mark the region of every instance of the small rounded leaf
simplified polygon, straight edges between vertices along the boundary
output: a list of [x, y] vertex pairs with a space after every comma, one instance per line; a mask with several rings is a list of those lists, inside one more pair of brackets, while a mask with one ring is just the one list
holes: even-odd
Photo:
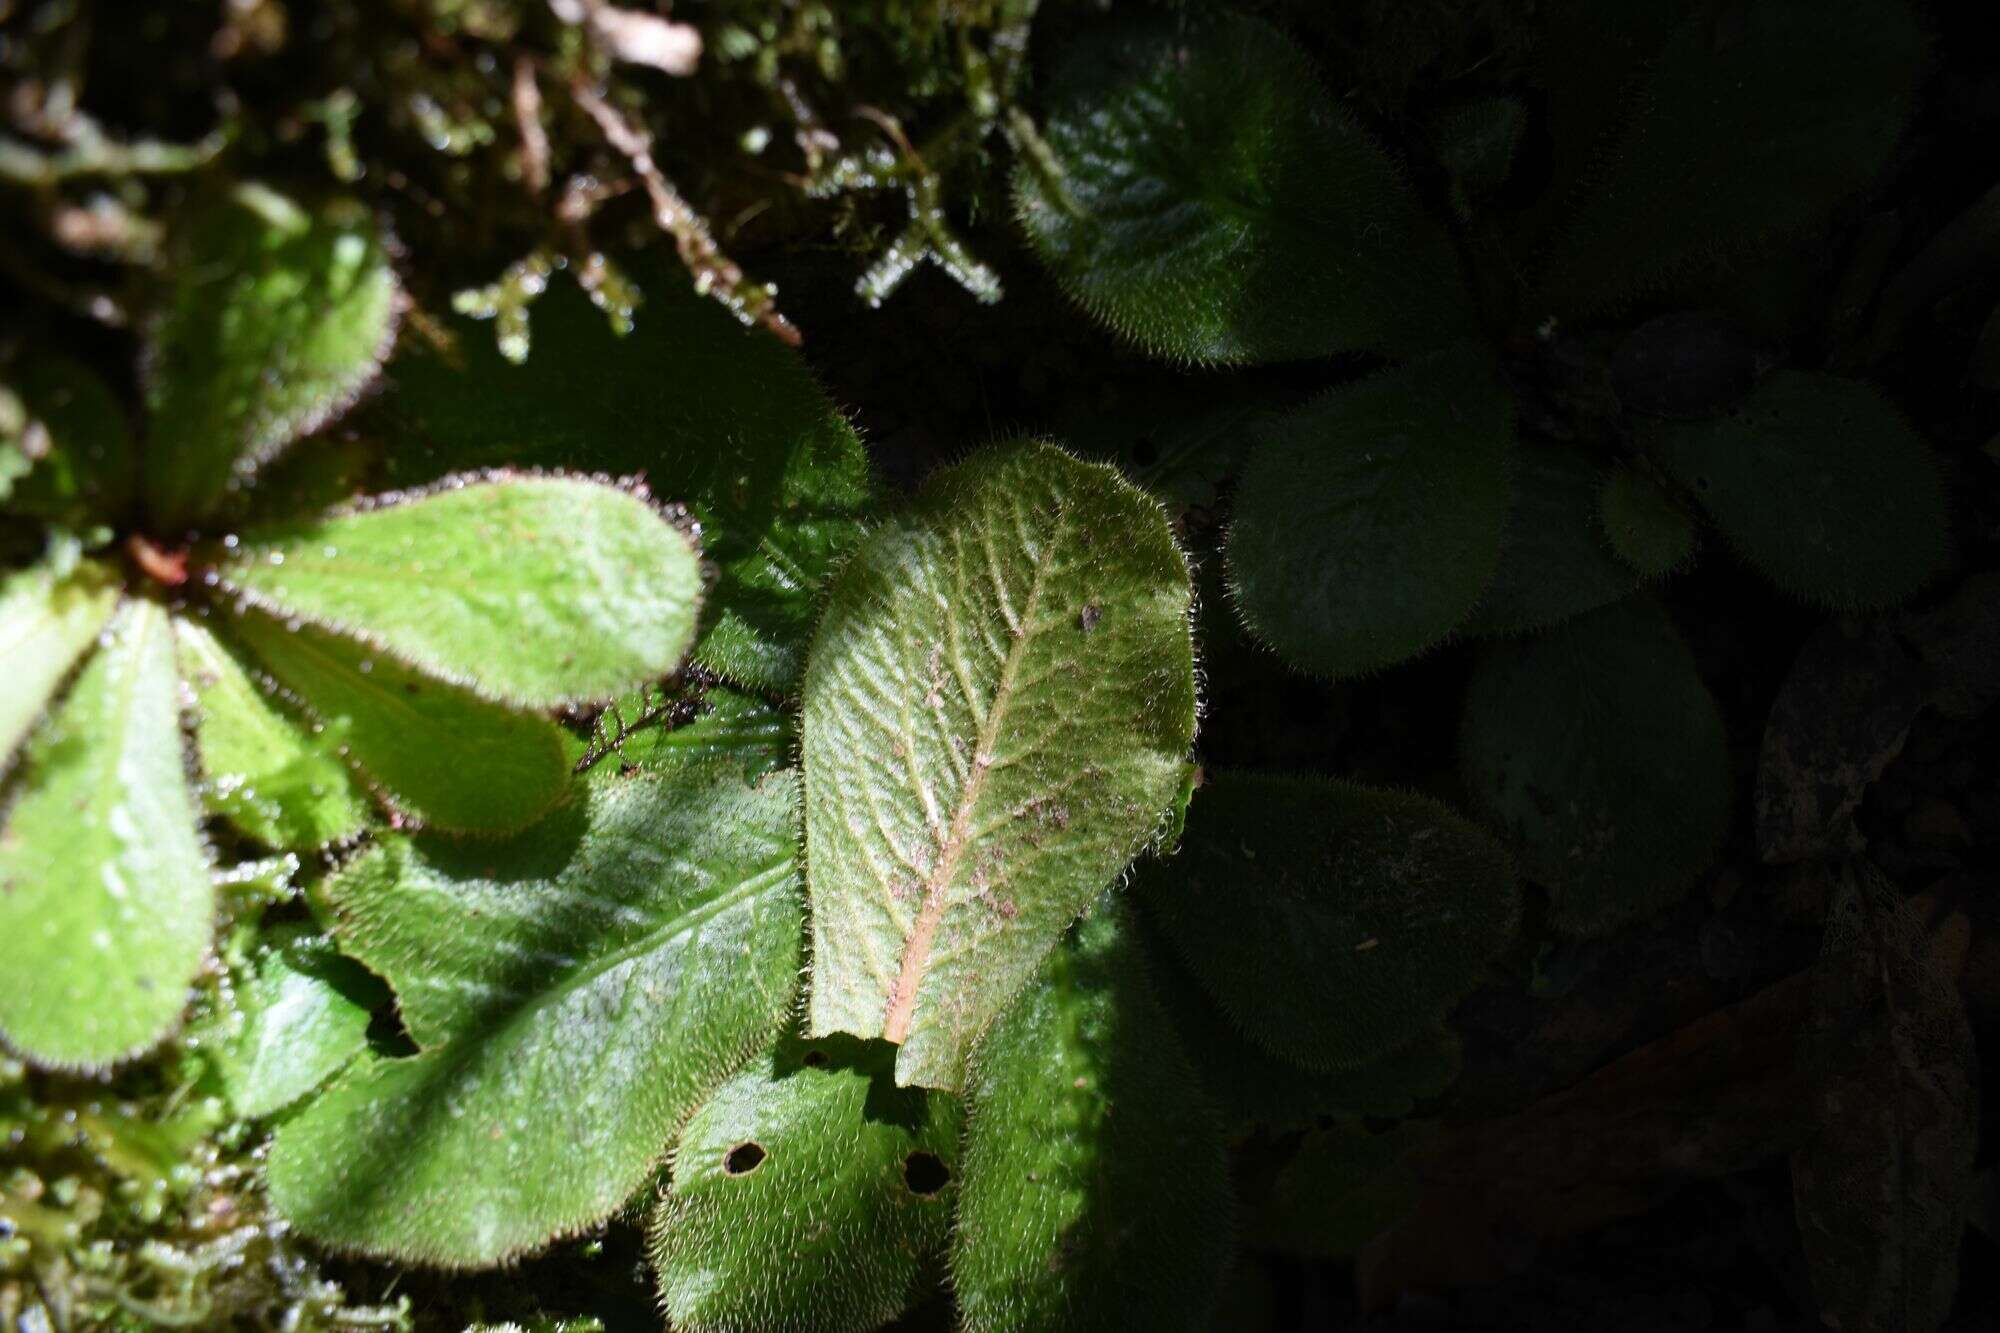
[[1930, 447], [1876, 389], [1855, 381], [1806, 372], [1781, 372], [1765, 380], [1737, 412], [1718, 419], [1663, 427], [1651, 441], [1653, 452], [1672, 476], [1695, 495], [1735, 550], [1782, 590], [1809, 602], [1844, 611], [1892, 606], [1916, 592], [1944, 561], [1948, 528], [1942, 475]]
[[1517, 844], [1525, 873], [1548, 888], [1554, 900], [1553, 921], [1566, 934], [1599, 936], [1656, 911], [1682, 895], [1715, 854], [1728, 822], [1729, 777], [1723, 721], [1688, 652], [1664, 613], [1647, 599], [1634, 599], [1607, 607], [1532, 640], [1495, 644], [1482, 654], [1468, 687], [1462, 729], [1462, 765], [1467, 791], [1479, 812]]
[[1480, 352], [1457, 348], [1333, 390], [1277, 423], [1244, 468], [1228, 543], [1229, 578], [1238, 604], [1251, 629], [1294, 667], [1337, 679], [1396, 665], [1441, 641], [1464, 623], [1498, 568], [1510, 497], [1508, 475], [1514, 450], [1510, 401]]
[[1474, 635], [1509, 635], [1545, 628], [1631, 595], [1638, 583], [1633, 571], [1620, 562], [1605, 535], [1598, 508], [1607, 477], [1606, 469], [1581, 448], [1523, 440], [1517, 450], [1512, 499], [1498, 570], [1464, 629]]
[[920, 1279], [945, 1248], [956, 1196], [960, 1108], [952, 1096], [893, 1084], [894, 1047], [845, 1037], [787, 1038], [720, 1089], [690, 1120], [674, 1153], [671, 1181], [653, 1216], [651, 1250], [664, 1308], [673, 1327], [688, 1333], [863, 1333], [896, 1318], [911, 1303]]
[[1177, 16], [1114, 25], [1076, 40], [1062, 55], [1050, 84], [1050, 111], [1042, 126], [1048, 157], [1024, 156], [1015, 173], [1016, 212], [1041, 257], [1085, 309], [1151, 353], [1184, 361], [1244, 363], [1300, 359], [1356, 349], [1407, 351], [1449, 342], [1469, 331], [1471, 318], [1455, 255], [1441, 227], [1425, 216], [1389, 158], [1322, 88], [1304, 55], [1270, 25], [1243, 15]]
[[1685, 565], [1695, 552], [1696, 536], [1693, 522], [1678, 501], [1636, 468], [1628, 465], [1614, 469], [1601, 490], [1600, 501], [1602, 528], [1619, 557], [1644, 579], [1659, 579]]
[[1379, 1059], [1435, 1029], [1513, 932], [1519, 902], [1507, 856], [1489, 835], [1430, 798], [1314, 778], [1231, 773], [1214, 777], [1195, 794], [1180, 850], [1146, 874], [1137, 891], [1190, 969], [1243, 1033], [1269, 1051], [1308, 1070], [1346, 1069]]

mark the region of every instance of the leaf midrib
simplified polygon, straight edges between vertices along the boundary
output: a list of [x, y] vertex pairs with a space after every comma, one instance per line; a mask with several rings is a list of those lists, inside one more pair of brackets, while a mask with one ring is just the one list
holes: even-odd
[[661, 950], [683, 935], [696, 932], [733, 908], [748, 902], [794, 871], [795, 859], [787, 855], [782, 861], [750, 875], [702, 905], [672, 917], [619, 948], [603, 953], [564, 973], [560, 981], [546, 987], [520, 1005], [508, 1009], [498, 1020], [451, 1034], [430, 1050], [490, 1042], [508, 1037], [547, 1007], [584, 989], [609, 972], [633, 960]]
[[1031, 584], [1018, 619], [1020, 630], [1010, 646], [972, 756], [971, 770], [925, 886], [922, 903], [905, 942], [898, 975], [891, 989], [883, 1025], [884, 1040], [900, 1045], [907, 1039], [917, 994], [928, 968], [930, 955], [947, 903], [947, 893], [969, 840], [971, 817], [980, 800], [1022, 659], [1035, 633], [1034, 624], [1047, 573], [1061, 539], [1065, 510], [1059, 506], [1041, 556], [1036, 559]]

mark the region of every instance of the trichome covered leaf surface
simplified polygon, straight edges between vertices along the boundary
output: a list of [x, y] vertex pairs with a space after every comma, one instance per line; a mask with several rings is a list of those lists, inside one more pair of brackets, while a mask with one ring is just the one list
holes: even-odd
[[1405, 351], [1448, 343], [1469, 331], [1471, 319], [1455, 256], [1442, 229], [1423, 213], [1386, 153], [1324, 92], [1306, 58], [1278, 30], [1244, 15], [1177, 16], [1111, 25], [1068, 46], [1052, 79], [1044, 134], [1061, 176], [1029, 159], [1015, 173], [1016, 213], [1043, 259], [1085, 309], [1152, 353], [1184, 361], [1238, 363], [1292, 360], [1357, 349]]
[[796, 860], [797, 780], [787, 772], [747, 785], [734, 767], [592, 778], [572, 803], [505, 844], [389, 836], [340, 874], [328, 889], [340, 944], [390, 982], [420, 1055], [366, 1060], [279, 1131], [268, 1170], [274, 1202], [299, 1229], [338, 1248], [449, 1266], [487, 1266], [603, 1219], [627, 1199], [666, 1152], [674, 1130], [724, 1076], [774, 1033], [796, 987], [801, 921]]
[[955, 1089], [970, 1045], [1024, 983], [1063, 929], [1153, 835], [1183, 782], [1196, 717], [1188, 570], [1157, 505], [1104, 466], [1084, 464], [1047, 443], [993, 449], [934, 477], [913, 514], [879, 530], [838, 578], [806, 674], [803, 708], [807, 846], [813, 905], [812, 1032], [882, 1036], [901, 1045], [898, 1081]]

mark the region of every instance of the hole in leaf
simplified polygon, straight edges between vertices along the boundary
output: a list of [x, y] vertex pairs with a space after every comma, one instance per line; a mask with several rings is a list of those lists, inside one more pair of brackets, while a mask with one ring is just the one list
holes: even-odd
[[904, 1175], [906, 1184], [912, 1193], [922, 1197], [934, 1196], [948, 1184], [951, 1178], [949, 1169], [936, 1154], [925, 1151], [916, 1151], [905, 1158]]
[[732, 1176], [744, 1176], [754, 1171], [763, 1163], [767, 1155], [762, 1146], [753, 1141], [747, 1141], [731, 1148], [725, 1156], [723, 1166], [725, 1174]]
[[806, 1067], [811, 1067], [815, 1068], [825, 1066], [828, 1062], [828, 1058], [824, 1052], [815, 1048], [807, 1051], [802, 1058], [801, 1063]]

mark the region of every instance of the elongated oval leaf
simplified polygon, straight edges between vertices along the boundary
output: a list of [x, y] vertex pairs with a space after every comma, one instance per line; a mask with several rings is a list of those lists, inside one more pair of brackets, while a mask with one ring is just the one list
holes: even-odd
[[1679, 896], [1709, 863], [1728, 823], [1729, 779], [1723, 721], [1686, 648], [1662, 611], [1648, 600], [1634, 599], [1602, 609], [1535, 639], [1494, 645], [1482, 655], [1468, 687], [1462, 729], [1462, 765], [1467, 791], [1479, 812], [1517, 844], [1525, 873], [1548, 888], [1554, 898], [1553, 923], [1566, 934], [1601, 935], [1657, 910]]
[[700, 567], [691, 542], [637, 496], [594, 481], [517, 476], [446, 488], [410, 499], [246, 536], [215, 572], [224, 589], [281, 618], [302, 619], [362, 641], [431, 675], [510, 704], [540, 708], [602, 698], [676, 668], [692, 638], [700, 592]]
[[172, 637], [166, 613], [150, 602], [133, 600], [114, 615], [103, 647], [89, 660], [61, 708], [31, 739], [16, 777], [17, 791], [0, 834], [0, 1030], [9, 1044], [39, 1064], [72, 1069], [100, 1068], [150, 1048], [178, 1022], [192, 977], [211, 936], [214, 891], [184, 774]]
[[7, 689], [0, 696], [0, 772], [5, 772], [14, 749], [36, 723], [54, 692], [100, 631], [116, 606], [117, 592], [108, 572], [95, 563], [84, 563], [64, 578], [45, 566], [18, 572], [0, 580], [0, 662], [6, 663]]
[[1924, 38], [1901, 0], [1768, 0], [1744, 8], [1729, 26], [1699, 7], [1666, 42], [1635, 100], [1641, 109], [1601, 178], [1585, 187], [1566, 243], [1552, 255], [1548, 302], [1552, 309], [1588, 311], [1698, 273], [1773, 237], [1797, 230], [1867, 183], [1889, 158], [1910, 108], [1924, 54]]
[[812, 1033], [850, 1032], [899, 1042], [898, 1081], [953, 1089], [969, 1046], [1027, 979], [1066, 926], [1155, 832], [1181, 784], [1195, 723], [1188, 570], [1158, 506], [1103, 465], [1087, 465], [1044, 443], [986, 451], [934, 478], [914, 514], [877, 532], [838, 578], [804, 680], [803, 748], [815, 949], [810, 1019]]
[[1350, 1068], [1387, 1055], [1437, 1027], [1450, 1007], [1476, 984], [1484, 965], [1503, 947], [1516, 921], [1517, 897], [1506, 855], [1490, 836], [1429, 798], [1310, 778], [1225, 773], [1197, 790], [1179, 852], [1146, 875], [1139, 891], [1189, 967], [1245, 1034], [1269, 1051], [1308, 1069]]
[[489, 1265], [601, 1220], [642, 1185], [698, 1102], [775, 1031], [797, 985], [801, 916], [796, 856], [797, 780], [785, 773], [749, 787], [731, 772], [601, 778], [586, 785], [576, 802], [504, 845], [389, 837], [340, 874], [328, 890], [341, 946], [390, 981], [420, 1055], [399, 1059], [370, 1058], [279, 1130], [268, 1169], [273, 1202], [302, 1231], [335, 1248], [453, 1267]]
[[464, 833], [518, 832], [550, 809], [568, 790], [569, 767], [563, 733], [544, 717], [506, 707], [404, 667], [391, 657], [307, 625], [294, 629], [252, 612], [233, 621], [229, 631], [252, 651], [394, 811], [419, 823]]
[[1911, 596], [1944, 562], [1948, 526], [1942, 476], [1931, 448], [1875, 389], [1855, 381], [1797, 371], [1770, 376], [1735, 414], [1708, 421], [1676, 424], [1662, 429], [1651, 441], [1655, 454], [1678, 482], [1692, 490], [1736, 551], [1780, 588], [1807, 601], [1838, 609], [1880, 608]]
[[372, 220], [355, 204], [335, 204], [314, 215], [260, 187], [244, 187], [224, 205], [195, 212], [162, 316], [150, 332], [146, 361], [149, 413], [146, 488], [153, 521], [161, 533], [175, 533], [212, 516], [224, 498], [285, 447], [344, 409], [375, 374], [390, 347], [397, 315], [398, 287]]
[[7, 385], [17, 391], [27, 415], [42, 434], [34, 466], [4, 498], [7, 510], [78, 529], [125, 519], [134, 497], [137, 455], [123, 406], [102, 378], [81, 363], [59, 355], [40, 353], [30, 355], [4, 372]]
[[390, 480], [399, 485], [425, 485], [450, 472], [509, 465], [646, 476], [656, 494], [688, 505], [701, 524], [703, 553], [719, 573], [695, 651], [699, 663], [747, 686], [777, 691], [795, 688], [831, 569], [858, 538], [870, 491], [868, 460], [858, 437], [798, 357], [768, 334], [743, 328], [717, 301], [694, 291], [678, 263], [638, 259], [628, 268], [647, 296], [629, 333], [618, 337], [576, 284], [560, 280], [533, 305], [534, 346], [524, 365], [510, 364], [499, 354], [489, 328], [455, 319], [456, 355], [448, 357], [415, 349], [389, 369], [395, 391], [385, 404], [407, 440], [388, 459]]
[[1080, 925], [980, 1045], [967, 1085], [968, 1119], [951, 1270], [962, 1330], [1204, 1329], [1229, 1258], [1232, 1204], [1222, 1123], [1174, 1036], [1116, 911], [1102, 909]]
[[893, 1319], [910, 1304], [922, 1273], [944, 1251], [955, 1198], [961, 1109], [949, 1095], [893, 1086], [893, 1047], [840, 1037], [809, 1041], [792, 1036], [727, 1083], [692, 1117], [674, 1153], [671, 1183], [654, 1214], [650, 1247], [664, 1308], [674, 1328], [690, 1333], [864, 1333]]
[[201, 793], [206, 810], [223, 817], [248, 836], [275, 849], [311, 850], [358, 833], [367, 818], [368, 800], [325, 731], [258, 688], [244, 662], [205, 625], [185, 617], [176, 623], [181, 673], [194, 695], [197, 708], [197, 750], [203, 775]]
[[1239, 607], [1253, 631], [1295, 667], [1336, 678], [1391, 666], [1437, 643], [1464, 623], [1497, 569], [1509, 506], [1508, 473], [1514, 446], [1510, 402], [1479, 351], [1460, 348], [1331, 391], [1287, 418], [1244, 468], [1227, 549], [1230, 580]]
[[1295, 360], [1355, 349], [1406, 351], [1448, 343], [1470, 332], [1471, 319], [1455, 256], [1442, 230], [1424, 215], [1388, 157], [1320, 87], [1306, 58], [1275, 29], [1248, 16], [1174, 16], [1099, 30], [1065, 49], [1052, 81], [1043, 133], [1054, 161], [1024, 158], [1015, 172], [1016, 211], [1040, 256], [1086, 310], [1154, 354], [1198, 363]]
[[1476, 635], [1510, 634], [1543, 628], [1631, 595], [1640, 580], [1619, 560], [1604, 534], [1599, 514], [1600, 496], [1607, 479], [1607, 470], [1578, 448], [1524, 440], [1518, 449], [1513, 491], [1498, 570], [1464, 629]]

